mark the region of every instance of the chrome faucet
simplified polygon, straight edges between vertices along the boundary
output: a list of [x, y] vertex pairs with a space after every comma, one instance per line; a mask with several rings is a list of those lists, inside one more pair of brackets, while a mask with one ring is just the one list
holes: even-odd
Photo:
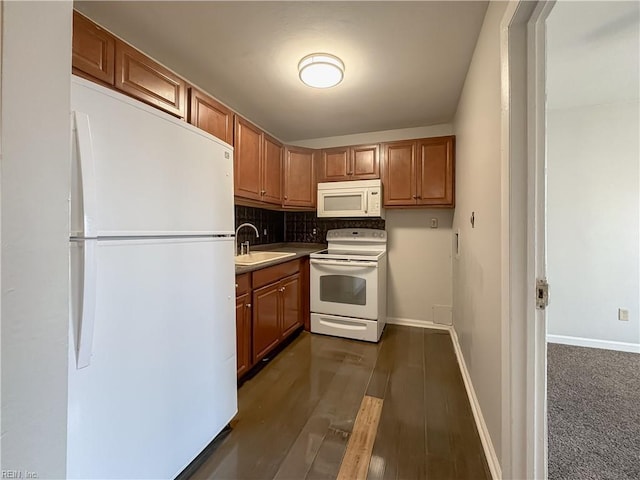
[[[249, 223], [244, 223], [239, 226], [238, 227], [235, 232], [236, 239], [237, 239], [238, 233], [241, 228], [246, 227], [250, 227], [254, 229], [256, 233], [256, 238], [259, 238], [259, 234], [258, 230], [253, 224]], [[239, 255], [242, 255], [244, 251], [244, 247], [246, 247], [246, 254], [249, 254], [249, 242], [247, 239], [247, 241], [241, 244], [240, 243]]]

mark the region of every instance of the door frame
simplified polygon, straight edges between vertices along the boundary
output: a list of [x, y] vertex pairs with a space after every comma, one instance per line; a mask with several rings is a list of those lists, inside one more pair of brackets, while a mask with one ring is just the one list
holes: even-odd
[[555, 2], [519, 0], [508, 4], [500, 27], [501, 107], [501, 183], [502, 301], [501, 310], [502, 380], [502, 448], [501, 469], [504, 478], [547, 478], [546, 389], [546, 322], [544, 310], [536, 310], [535, 303], [536, 278], [545, 278], [545, 65], [545, 30], [546, 20]]

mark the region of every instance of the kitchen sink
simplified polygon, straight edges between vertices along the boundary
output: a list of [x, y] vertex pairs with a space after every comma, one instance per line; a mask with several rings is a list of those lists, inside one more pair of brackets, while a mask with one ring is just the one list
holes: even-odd
[[248, 254], [239, 255], [235, 257], [235, 264], [242, 266], [251, 266], [287, 257], [294, 256], [296, 253], [286, 252], [255, 251], [257, 252], [251, 252]]

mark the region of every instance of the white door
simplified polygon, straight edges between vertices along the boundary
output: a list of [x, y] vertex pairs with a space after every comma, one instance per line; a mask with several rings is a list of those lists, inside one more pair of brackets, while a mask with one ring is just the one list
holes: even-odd
[[83, 79], [73, 77], [71, 96], [74, 123], [71, 206], [71, 235], [78, 237], [97, 237], [167, 235], [196, 235], [234, 232], [233, 189], [233, 153], [231, 147], [208, 134], [165, 113]]
[[503, 173], [503, 243], [503, 344], [503, 362], [502, 467], [502, 475], [506, 478], [546, 478], [546, 321], [544, 309], [537, 309], [537, 281], [545, 279], [545, 189], [544, 176], [545, 152], [545, 21], [555, 2], [517, 2], [509, 3], [502, 21], [501, 42], [501, 60], [503, 75], [503, 127], [502, 131]]
[[68, 402], [68, 477], [73, 478], [173, 478], [192, 461], [237, 412], [235, 338], [233, 240], [173, 239], [169, 240], [88, 241], [71, 243], [71, 265], [72, 297], [70, 331]]

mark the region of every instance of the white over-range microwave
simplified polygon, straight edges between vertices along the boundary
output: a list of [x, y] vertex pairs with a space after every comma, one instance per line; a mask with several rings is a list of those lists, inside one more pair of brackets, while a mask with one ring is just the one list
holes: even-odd
[[317, 217], [373, 217], [384, 218], [384, 209], [382, 205], [382, 184], [380, 179], [374, 180], [363, 180], [319, 183], [317, 190]]

